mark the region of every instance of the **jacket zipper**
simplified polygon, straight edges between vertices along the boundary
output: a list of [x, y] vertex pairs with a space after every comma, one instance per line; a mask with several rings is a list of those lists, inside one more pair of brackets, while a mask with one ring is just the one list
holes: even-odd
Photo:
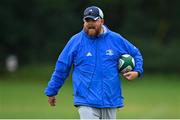
[[[97, 47], [98, 49], [97, 45], [98, 47], [98, 42], [97, 44], [98, 40], [96, 43], [96, 66], [97, 66], [98, 62], [101, 64], [100, 58], [102, 57], [98, 57], [98, 52]], [[104, 107], [104, 99], [103, 101], [104, 91], [103, 80], [103, 76], [101, 80], [102, 94], [102, 103], [101, 103]], [[100, 65], [100, 70], [101, 68], [101, 66], [103, 65]], [[99, 53], [99, 55], [100, 55], [100, 54]], [[102, 72], [102, 71], [101, 70], [101, 72]], [[96, 68], [97, 68], [97, 67], [96, 67]]]
[[89, 83], [88, 89], [89, 89], [92, 83], [93, 78], [97, 67], [97, 42], [95, 41], [96, 42], [95, 45], [95, 66], [93, 72], [91, 76], [90, 85]]

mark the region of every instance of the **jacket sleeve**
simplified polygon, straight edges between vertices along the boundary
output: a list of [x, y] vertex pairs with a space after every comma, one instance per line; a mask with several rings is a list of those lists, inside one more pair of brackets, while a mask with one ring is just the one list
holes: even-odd
[[55, 69], [53, 73], [49, 82], [48, 81], [48, 85], [44, 92], [45, 92], [46, 97], [47, 96], [53, 96], [57, 95], [57, 94], [59, 90], [62, 86], [64, 83], [64, 82], [68, 76], [70, 71], [73, 60], [75, 48], [74, 46], [75, 46], [72, 41], [73, 40], [70, 40], [65, 47], [59, 56], [59, 57], [56, 63]]
[[135, 67], [133, 71], [137, 71], [139, 74], [140, 77], [143, 73], [143, 59], [141, 54], [138, 48], [137, 48], [131, 43], [127, 40], [121, 36], [122, 42], [123, 40], [123, 45], [125, 49], [135, 60]]

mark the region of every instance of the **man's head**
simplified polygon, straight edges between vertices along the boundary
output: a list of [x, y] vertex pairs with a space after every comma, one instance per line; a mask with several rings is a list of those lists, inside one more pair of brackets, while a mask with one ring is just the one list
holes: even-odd
[[93, 6], [86, 8], [84, 11], [84, 15], [83, 19], [84, 23], [84, 29], [87, 34], [91, 37], [97, 36], [101, 33], [103, 29], [102, 30], [102, 26], [104, 23], [104, 18], [103, 20], [104, 16], [103, 13], [101, 9], [95, 6]]

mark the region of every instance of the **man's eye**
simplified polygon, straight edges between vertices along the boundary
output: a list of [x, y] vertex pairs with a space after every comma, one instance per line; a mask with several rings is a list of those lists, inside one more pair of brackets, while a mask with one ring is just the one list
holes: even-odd
[[85, 21], [87, 22], [91, 22], [92, 20], [92, 22], [96, 21], [90, 18], [86, 18]]

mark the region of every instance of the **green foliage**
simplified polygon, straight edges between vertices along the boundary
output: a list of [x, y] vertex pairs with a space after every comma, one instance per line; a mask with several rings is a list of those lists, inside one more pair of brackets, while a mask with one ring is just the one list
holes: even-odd
[[[171, 67], [172, 72], [176, 70], [180, 71], [180, 67], [174, 62], [172, 64], [169, 60], [169, 53], [174, 54], [178, 49], [179, 39], [180, 35], [176, 32], [179, 31], [180, 7], [179, 8], [180, 0], [153, 0], [149, 1], [141, 0], [134, 0], [130, 1], [124, 0], [103, 0], [105, 1], [89, 0], [76, 1], [68, 0], [0, 0], [0, 55], [0, 67], [3, 68], [5, 59], [10, 54], [16, 54], [20, 61], [20, 65], [32, 63], [37, 63], [54, 62], [65, 45], [71, 36], [79, 32], [82, 28], [83, 20], [82, 22], [83, 11], [87, 6], [94, 5], [99, 6], [104, 11], [106, 24], [111, 29], [121, 34], [131, 41], [134, 37], [137, 42], [134, 42], [137, 47], [141, 49], [145, 58], [146, 64], [145, 69], [152, 72], [155, 68], [158, 71], [166, 71], [164, 67]], [[158, 59], [159, 61], [167, 60], [162, 64], [154, 64], [149, 58]], [[157, 54], [158, 58], [154, 58], [151, 53]], [[161, 49], [168, 48], [168, 54]], [[180, 61], [180, 57], [176, 56], [175, 61]], [[161, 55], [163, 51], [163, 55]]]

